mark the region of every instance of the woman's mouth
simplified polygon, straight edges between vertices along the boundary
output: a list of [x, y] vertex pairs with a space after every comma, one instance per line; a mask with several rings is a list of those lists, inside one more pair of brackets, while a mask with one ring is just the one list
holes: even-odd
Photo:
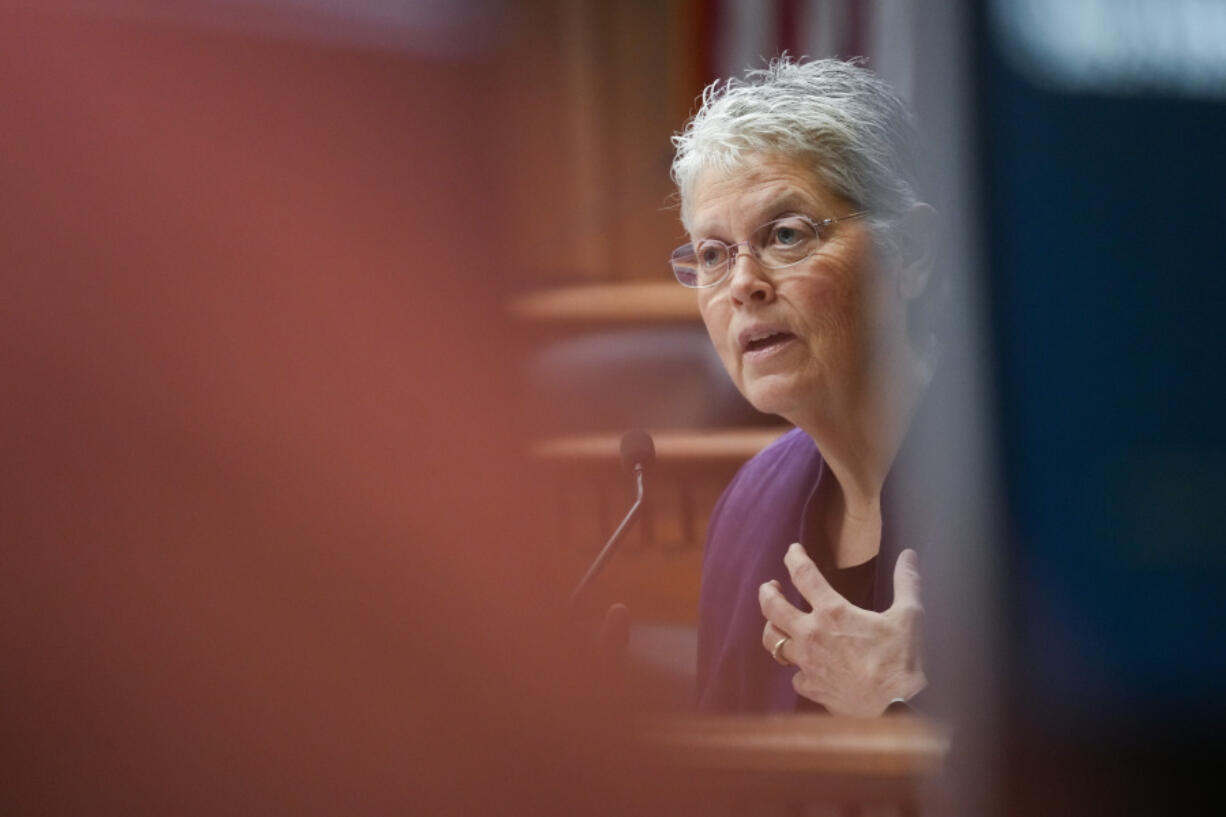
[[760, 357], [770, 353], [782, 347], [796, 337], [791, 332], [781, 331], [766, 331], [750, 335], [746, 340], [743, 347], [743, 353], [748, 356]]

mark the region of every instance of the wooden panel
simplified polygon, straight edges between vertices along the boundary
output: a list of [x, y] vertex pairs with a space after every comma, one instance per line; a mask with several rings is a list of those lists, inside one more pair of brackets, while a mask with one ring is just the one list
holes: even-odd
[[518, 284], [624, 280], [670, 280], [666, 257], [683, 239], [673, 202], [673, 187], [668, 175], [672, 152], [670, 137], [684, 122], [701, 87], [701, 76], [694, 70], [698, 41], [693, 30], [696, 0], [604, 2], [600, 0], [539, 0], [517, 4], [506, 31], [505, 74], [496, 78], [502, 97], [494, 118], [505, 158], [501, 183], [509, 190], [513, 204], [507, 214], [511, 243], [498, 271]]

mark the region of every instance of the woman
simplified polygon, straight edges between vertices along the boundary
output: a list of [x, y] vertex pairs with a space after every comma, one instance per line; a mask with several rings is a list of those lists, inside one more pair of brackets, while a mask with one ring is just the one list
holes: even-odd
[[692, 241], [674, 252], [670, 262], [680, 282], [696, 289], [704, 324], [733, 382], [755, 408], [783, 417], [797, 427], [746, 464], [725, 492], [711, 518], [705, 559], [699, 630], [698, 704], [705, 710], [778, 711], [823, 707], [834, 714], [874, 716], [911, 699], [927, 685], [922, 659], [917, 561], [910, 534], [891, 523], [894, 487], [888, 483], [936, 368], [937, 344], [917, 320], [916, 306], [930, 289], [935, 211], [918, 199], [913, 164], [914, 128], [909, 110], [881, 80], [855, 64], [832, 60], [797, 63], [785, 58], [745, 77], [707, 88], [701, 108], [674, 141], [673, 177], [680, 192], [682, 221]]

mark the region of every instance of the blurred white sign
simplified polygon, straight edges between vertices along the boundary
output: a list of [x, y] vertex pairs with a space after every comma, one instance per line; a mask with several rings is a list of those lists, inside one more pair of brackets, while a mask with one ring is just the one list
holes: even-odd
[[992, 30], [1015, 69], [1031, 80], [1063, 91], [1117, 94], [1157, 94], [1221, 99], [1226, 97], [1226, 0], [992, 0], [989, 7]]

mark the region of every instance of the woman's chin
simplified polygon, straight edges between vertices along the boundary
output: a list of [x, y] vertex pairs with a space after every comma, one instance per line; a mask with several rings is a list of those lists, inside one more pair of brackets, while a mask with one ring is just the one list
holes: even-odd
[[804, 405], [801, 392], [811, 397], [813, 390], [803, 390], [791, 379], [776, 376], [758, 379], [746, 385], [742, 392], [750, 404], [759, 412], [776, 415], [793, 422], [792, 417], [798, 407]]

